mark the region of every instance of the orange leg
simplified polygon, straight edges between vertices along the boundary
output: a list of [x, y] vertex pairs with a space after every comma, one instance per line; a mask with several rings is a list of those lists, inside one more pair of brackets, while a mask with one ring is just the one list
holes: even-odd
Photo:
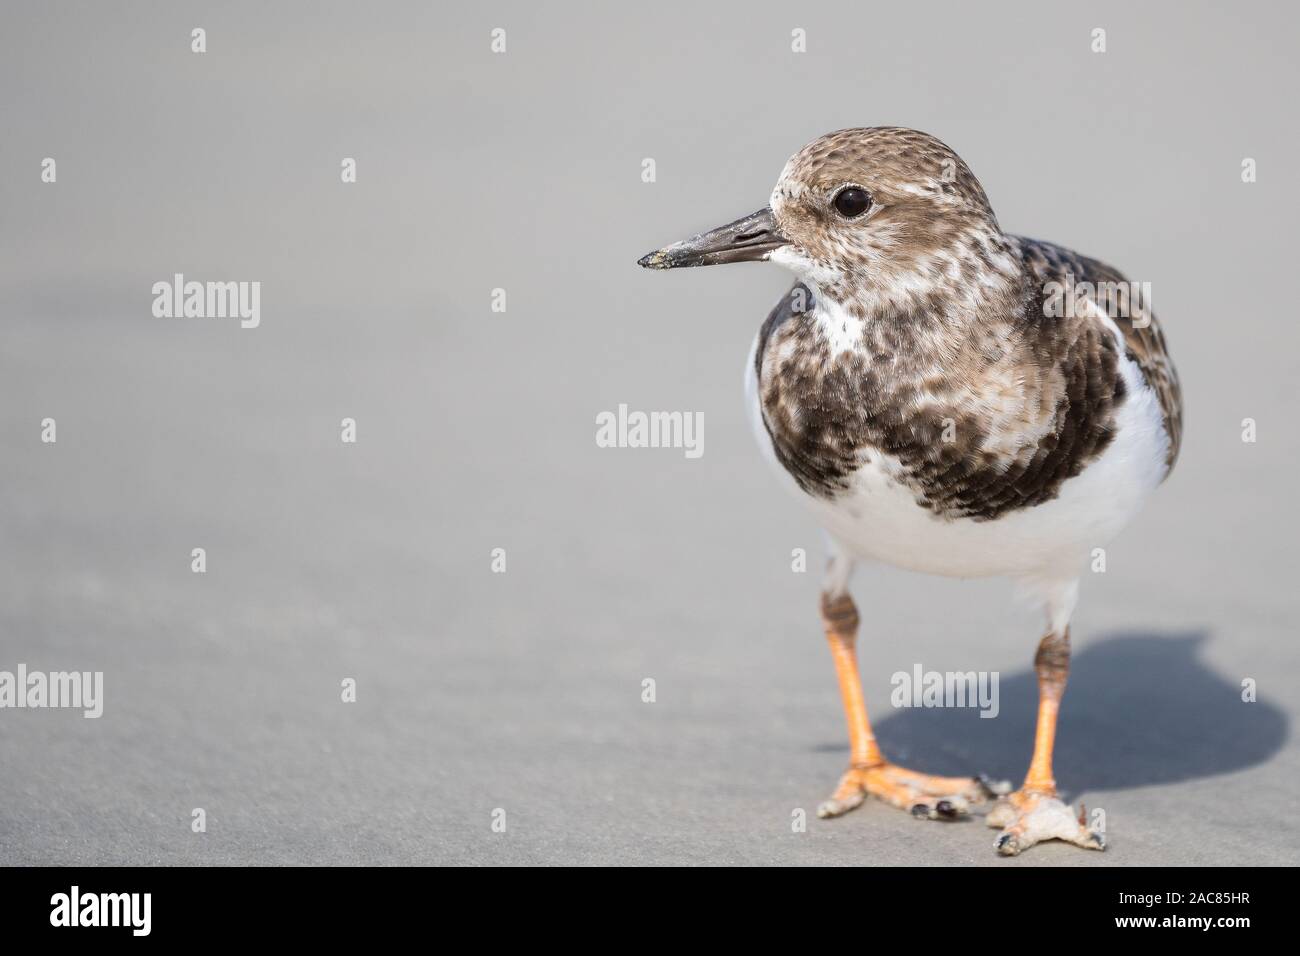
[[884, 764], [884, 760], [871, 729], [861, 685], [855, 648], [859, 617], [855, 604], [847, 593], [836, 598], [823, 594], [821, 609], [822, 617], [834, 664], [847, 722], [850, 745], [850, 766], [863, 769]]
[[1040, 696], [1033, 757], [1021, 791], [1056, 796], [1056, 790], [1052, 763], [1058, 711], [1068, 678], [1070, 651], [1068, 627], [1062, 635], [1049, 634], [1042, 639], [1035, 657], [1035, 664]]
[[953, 819], [964, 814], [971, 803], [981, 803], [996, 792], [981, 780], [968, 777], [942, 777], [919, 773], [888, 763], [881, 752], [870, 726], [859, 675], [855, 647], [859, 616], [851, 597], [847, 593], [836, 596], [824, 595], [820, 609], [835, 668], [847, 721], [850, 746], [850, 765], [831, 798], [818, 807], [820, 817], [838, 816], [857, 807], [870, 795], [912, 812], [915, 816], [935, 819]]
[[1050, 839], [1061, 839], [1087, 848], [1105, 849], [1105, 841], [1102, 834], [1089, 828], [1082, 813], [1077, 818], [1057, 795], [1052, 763], [1057, 717], [1068, 677], [1070, 649], [1068, 627], [1060, 633], [1050, 633], [1041, 640], [1035, 660], [1040, 695], [1033, 757], [1021, 789], [1005, 797], [986, 818], [990, 826], [1004, 827], [995, 844], [997, 850], [1004, 855], [1015, 855], [1035, 843]]

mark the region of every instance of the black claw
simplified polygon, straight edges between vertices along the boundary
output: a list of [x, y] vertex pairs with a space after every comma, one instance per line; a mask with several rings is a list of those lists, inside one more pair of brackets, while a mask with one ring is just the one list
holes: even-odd
[[911, 813], [915, 818], [928, 818], [930, 815], [930, 808], [924, 804], [919, 803], [912, 806]]
[[946, 819], [955, 819], [960, 815], [957, 807], [950, 800], [941, 800], [935, 805], [935, 809], [938, 815]]
[[1010, 850], [1014, 852], [1017, 846], [1017, 842], [1013, 834], [1001, 834], [996, 841], [996, 849], [1000, 852], [1006, 850]]

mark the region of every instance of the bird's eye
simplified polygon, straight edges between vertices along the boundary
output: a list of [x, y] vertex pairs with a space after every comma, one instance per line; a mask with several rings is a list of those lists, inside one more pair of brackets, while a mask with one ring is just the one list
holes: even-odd
[[864, 189], [854, 186], [850, 186], [840, 190], [835, 196], [832, 202], [835, 209], [843, 216], [850, 219], [859, 217], [871, 207], [871, 197]]

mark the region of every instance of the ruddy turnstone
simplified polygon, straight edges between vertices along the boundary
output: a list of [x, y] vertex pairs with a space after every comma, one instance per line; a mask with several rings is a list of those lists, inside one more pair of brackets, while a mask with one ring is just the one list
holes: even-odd
[[[1069, 628], [1081, 573], [1093, 551], [1119, 532], [1169, 472], [1180, 448], [1181, 408], [1179, 383], [1149, 306], [1111, 266], [1046, 242], [1003, 233], [978, 180], [956, 153], [931, 135], [905, 128], [859, 128], [831, 133], [808, 144], [787, 162], [766, 207], [742, 219], [651, 253], [639, 263], [655, 270], [767, 259], [791, 269], [798, 280], [761, 325], [746, 366], [747, 394], [758, 441], [829, 534], [832, 549], [820, 606], [848, 722], [851, 764], [818, 815], [836, 817], [874, 796], [926, 818], [950, 820], [983, 803], [1000, 853], [1009, 856], [1047, 838], [1104, 850], [1105, 837], [1059, 798], [1051, 768], [1056, 721], [1069, 669]], [[886, 760], [868, 722], [854, 651], [859, 616], [847, 586], [858, 561], [874, 561], [944, 576], [1010, 576], [1043, 604], [1048, 622], [1034, 658], [1040, 697], [1032, 760], [1020, 789], [978, 778], [939, 777], [903, 768]]]

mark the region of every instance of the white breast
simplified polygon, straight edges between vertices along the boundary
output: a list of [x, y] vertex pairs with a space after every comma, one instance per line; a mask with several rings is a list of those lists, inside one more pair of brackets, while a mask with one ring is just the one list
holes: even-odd
[[1011, 512], [991, 521], [941, 518], [916, 503], [914, 494], [894, 477], [900, 471], [896, 460], [876, 450], [869, 453], [870, 461], [855, 473], [850, 491], [830, 502], [802, 492], [777, 460], [762, 417], [754, 358], [758, 342], [756, 337], [746, 368], [746, 399], [757, 441], [786, 484], [810, 507], [818, 521], [848, 554], [921, 572], [960, 577], [1008, 576], [1024, 580], [1074, 578], [1095, 548], [1104, 546], [1135, 514], [1163, 477], [1168, 443], [1157, 397], [1119, 343], [1120, 367], [1128, 393], [1116, 414], [1116, 436], [1103, 454], [1078, 475], [1064, 483], [1056, 499], [1030, 508]]

